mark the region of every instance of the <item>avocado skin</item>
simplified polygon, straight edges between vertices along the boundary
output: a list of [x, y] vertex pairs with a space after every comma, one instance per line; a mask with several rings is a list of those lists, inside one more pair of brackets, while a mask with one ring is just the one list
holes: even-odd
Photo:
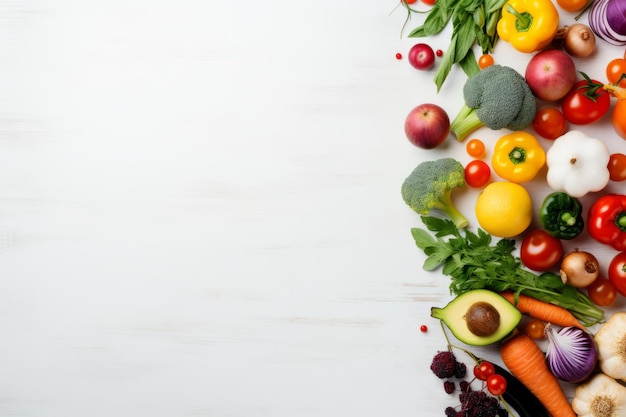
[[[503, 339], [513, 331], [522, 319], [522, 313], [503, 297], [497, 293], [489, 290], [479, 289], [466, 292], [458, 296], [451, 301], [443, 308], [435, 307], [431, 307], [431, 316], [439, 319], [443, 321], [457, 339], [468, 345], [479, 346], [483, 346], [498, 342]], [[477, 302], [486, 302], [490, 304], [497, 310], [500, 315], [500, 324], [497, 330], [492, 334], [488, 336], [478, 336], [471, 332], [468, 327], [464, 317], [470, 306]]]

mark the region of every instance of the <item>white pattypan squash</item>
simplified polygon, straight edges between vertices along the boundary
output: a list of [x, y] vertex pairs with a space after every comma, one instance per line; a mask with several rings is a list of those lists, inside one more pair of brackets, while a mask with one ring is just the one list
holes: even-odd
[[608, 166], [610, 152], [604, 143], [597, 139], [589, 137], [582, 132], [573, 130], [566, 133], [556, 139], [546, 153], [546, 163], [548, 167], [547, 176], [547, 183], [553, 190], [565, 192], [573, 197], [581, 197], [590, 192], [600, 191], [608, 184], [610, 176]]

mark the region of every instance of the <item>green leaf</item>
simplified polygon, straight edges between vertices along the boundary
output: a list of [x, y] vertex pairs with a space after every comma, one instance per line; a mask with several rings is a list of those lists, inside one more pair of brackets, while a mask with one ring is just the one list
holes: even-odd
[[454, 62], [461, 62], [466, 56], [474, 43], [476, 39], [476, 35], [477, 27], [473, 19], [465, 19], [462, 23], [456, 30], [456, 35], [454, 36], [455, 44], [455, 53]]
[[474, 11], [472, 16], [475, 24], [480, 28], [481, 27], [485, 24], [486, 18], [485, 13], [484, 6], [480, 5], [482, 6], [476, 8]]
[[428, 36], [425, 31], [423, 25], [421, 25], [411, 31], [407, 36], [410, 37], [417, 38], [426, 37]]
[[437, 244], [436, 240], [426, 231], [422, 229], [418, 228], [412, 228], [411, 233], [416, 244], [420, 249], [424, 250], [429, 247]]
[[451, 70], [454, 63], [455, 51], [456, 35], [452, 36], [452, 41], [447, 50], [434, 77], [434, 81], [437, 87], [437, 92], [439, 92], [444, 82]]
[[450, 219], [431, 216], [421, 216], [421, 220], [428, 230], [432, 232], [435, 232], [435, 236], [439, 237], [458, 234], [458, 230], [454, 223]]
[[442, 261], [440, 257], [434, 255], [429, 257], [424, 261], [423, 268], [426, 271], [432, 271], [436, 269], [442, 265]]

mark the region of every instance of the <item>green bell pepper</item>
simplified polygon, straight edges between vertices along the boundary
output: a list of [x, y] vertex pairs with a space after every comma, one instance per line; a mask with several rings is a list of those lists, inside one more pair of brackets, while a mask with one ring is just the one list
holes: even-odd
[[584, 220], [582, 214], [582, 205], [578, 199], [564, 192], [554, 192], [546, 196], [539, 212], [539, 219], [545, 231], [551, 235], [560, 239], [569, 240], [574, 238], [580, 234], [584, 228]]

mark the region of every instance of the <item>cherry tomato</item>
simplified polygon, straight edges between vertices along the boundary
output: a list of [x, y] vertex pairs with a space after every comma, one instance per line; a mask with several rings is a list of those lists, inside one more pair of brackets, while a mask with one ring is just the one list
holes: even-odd
[[486, 361], [482, 361], [474, 367], [473, 372], [475, 377], [480, 380], [485, 381], [489, 378], [488, 377], [495, 374], [495, 369], [494, 365], [490, 362]]
[[487, 378], [487, 388], [490, 393], [495, 396], [500, 396], [506, 391], [507, 385], [506, 379], [502, 375], [498, 374], [493, 374]]
[[610, 173], [610, 179], [613, 181], [622, 181], [626, 180], [626, 155], [619, 153], [611, 154], [610, 159], [608, 165], [608, 169]]
[[529, 268], [536, 271], [547, 271], [554, 267], [562, 258], [564, 249], [561, 240], [549, 234], [545, 231], [541, 229], [535, 229], [528, 232], [523, 238], [520, 249], [520, 257], [524, 265]]
[[485, 153], [485, 146], [483, 142], [480, 140], [475, 138], [470, 140], [469, 140], [466, 145], [466, 150], [468, 154], [469, 155], [475, 158], [481, 158]]
[[556, 108], [543, 108], [538, 110], [532, 124], [535, 132], [544, 138], [553, 140], [564, 134], [567, 129], [567, 122], [563, 114]]
[[423, 3], [429, 5], [433, 5], [435, 4], [437, 0], [422, 0]]
[[626, 251], [623, 251], [614, 256], [609, 265], [608, 272], [608, 278], [615, 288], [617, 292], [622, 295], [626, 296]]
[[536, 319], [530, 319], [526, 324], [524, 328], [524, 332], [533, 339], [539, 340], [545, 338], [545, 325], [543, 321]]
[[612, 115], [612, 121], [613, 127], [615, 131], [621, 138], [626, 139], [626, 99], [619, 99], [615, 105]]
[[482, 69], [484, 69], [494, 64], [494, 59], [491, 55], [487, 54], [484, 54], [479, 57], [478, 62], [478, 66]]
[[[612, 84], [616, 84], [620, 80], [619, 87], [626, 87], [626, 58], [617, 58], [612, 60], [607, 64], [606, 68], [606, 72], [607, 80]], [[624, 74], [624, 77], [621, 81], [622, 74]]]
[[557, 0], [557, 4], [563, 9], [567, 11], [574, 12], [580, 10], [587, 4], [588, 0]]
[[[573, 124], [582, 125], [594, 123], [602, 118], [606, 114], [609, 109], [611, 101], [610, 95], [604, 90], [599, 88], [594, 92], [589, 88], [586, 80], [578, 81], [562, 101], [562, 111], [567, 121]], [[600, 84], [598, 80], [591, 80], [593, 83]]]
[[617, 297], [617, 291], [614, 285], [607, 278], [601, 277], [597, 277], [587, 288], [588, 295], [592, 302], [598, 306], [604, 307], [612, 305], [615, 301]]
[[491, 177], [491, 170], [488, 164], [481, 160], [473, 160], [467, 164], [465, 168], [465, 180], [467, 184], [471, 187], [476, 188], [480, 188], [486, 185], [489, 181]]

